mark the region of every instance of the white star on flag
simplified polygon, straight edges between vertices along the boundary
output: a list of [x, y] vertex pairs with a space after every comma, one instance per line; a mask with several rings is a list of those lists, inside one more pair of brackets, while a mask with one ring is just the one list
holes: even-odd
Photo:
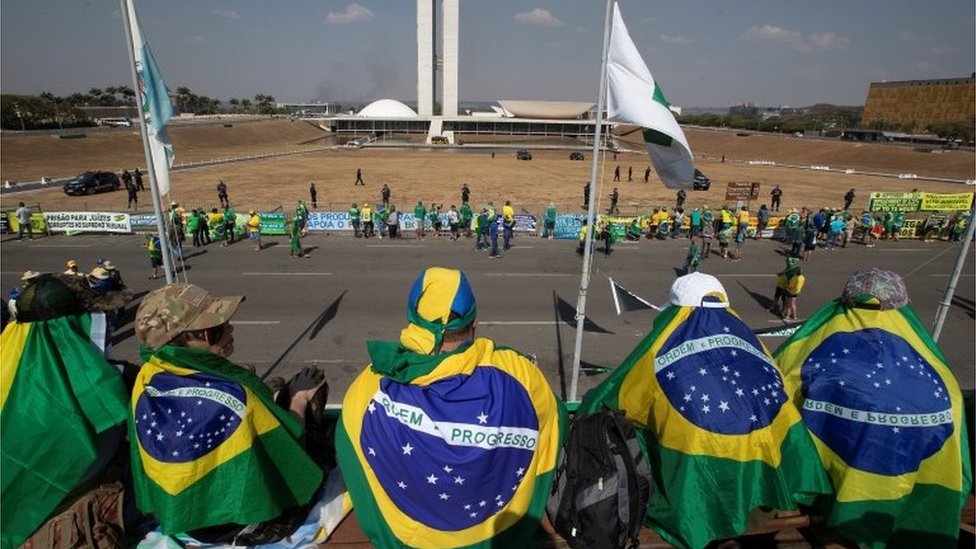
[[376, 452], [375, 451], [372, 447], [368, 447], [368, 451], [369, 455], [374, 456], [376, 456]]
[[487, 422], [488, 417], [483, 411], [478, 417], [479, 424], [486, 424]]
[[454, 479], [454, 483], [457, 484], [462, 485], [464, 484], [465, 480], [463, 477], [457, 476]]
[[439, 478], [432, 473], [431, 475], [426, 478], [427, 482], [430, 484], [436, 484], [438, 479]]
[[441, 500], [448, 500], [450, 496], [449, 495], [445, 493], [442, 493], [438, 495]]
[[374, 413], [376, 409], [375, 404], [373, 401], [370, 401], [368, 405], [368, 410], [370, 414]]
[[710, 412], [710, 408], [707, 404], [702, 407], [702, 411], [707, 414], [708, 413]]
[[412, 450], [414, 449], [408, 442], [406, 445], [402, 447], [403, 456], [404, 455], [412, 455]]
[[453, 470], [449, 465], [445, 465], [443, 468], [443, 470], [447, 473], [451, 473]]
[[720, 401], [720, 403], [719, 407], [723, 412], [723, 413], [728, 411], [730, 407], [726, 401]]
[[407, 488], [407, 484], [402, 481], [399, 481], [398, 483], [398, 487], [402, 488], [400, 489], [405, 489]]

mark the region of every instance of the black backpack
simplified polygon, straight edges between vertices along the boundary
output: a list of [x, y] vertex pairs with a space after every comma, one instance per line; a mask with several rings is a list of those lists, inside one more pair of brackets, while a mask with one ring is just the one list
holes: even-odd
[[644, 458], [633, 427], [621, 413], [616, 411], [601, 411], [591, 415], [579, 417], [574, 421], [564, 446], [547, 506], [547, 514], [555, 529], [572, 548], [601, 549], [623, 548], [629, 544], [635, 547], [645, 514], [651, 487], [651, 472]]

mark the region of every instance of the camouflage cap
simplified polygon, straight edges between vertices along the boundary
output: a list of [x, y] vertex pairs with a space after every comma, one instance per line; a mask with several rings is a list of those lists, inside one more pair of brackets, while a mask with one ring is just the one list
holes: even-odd
[[846, 282], [841, 295], [841, 302], [850, 307], [862, 307], [889, 310], [898, 309], [909, 304], [909, 299], [906, 286], [903, 279], [896, 272], [872, 268], [855, 272]]
[[136, 314], [135, 329], [139, 338], [146, 346], [154, 349], [163, 346], [182, 332], [200, 330], [220, 325], [231, 319], [245, 296], [236, 296], [214, 297], [200, 287], [189, 284], [178, 283], [163, 287], [148, 294], [143, 300]]
[[43, 274], [30, 279], [16, 302], [17, 316], [18, 320], [24, 322], [35, 322], [92, 311], [112, 311], [123, 307], [133, 299], [133, 293], [126, 291], [100, 293], [91, 288], [83, 278], [74, 276]]

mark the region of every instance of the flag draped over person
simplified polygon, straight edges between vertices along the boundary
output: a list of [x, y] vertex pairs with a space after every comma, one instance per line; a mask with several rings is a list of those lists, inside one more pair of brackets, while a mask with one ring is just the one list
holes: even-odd
[[815, 504], [836, 532], [863, 546], [956, 547], [960, 513], [972, 483], [963, 402], [959, 388], [942, 352], [911, 309], [903, 281], [894, 273], [873, 269], [855, 273], [845, 286], [842, 297], [824, 306], [774, 353], [784, 373], [787, 393], [800, 409], [834, 488], [832, 495], [819, 498]]
[[[18, 320], [8, 323], [0, 338], [0, 496], [4, 503], [0, 509], [2, 547], [18, 547], [86, 480], [94, 479], [115, 452], [110, 434], [114, 426], [118, 426], [114, 447], [121, 441], [128, 393], [118, 372], [105, 359], [97, 345], [104, 343], [106, 321], [103, 313], [88, 314], [67, 289], [48, 275], [43, 275], [34, 288], [25, 289], [19, 303]], [[124, 306], [125, 298], [113, 306]], [[25, 305], [32, 300], [30, 311]]]
[[699, 272], [678, 278], [671, 290], [670, 305], [656, 317], [652, 330], [610, 377], [586, 394], [578, 412], [585, 415], [603, 408], [622, 411], [638, 428], [638, 436], [656, 479], [645, 520], [669, 542], [682, 547], [703, 547], [713, 540], [736, 536], [746, 531], [749, 512], [757, 508], [794, 509], [799, 498], [829, 492], [829, 485], [820, 465], [815, 449], [795, 407], [788, 400], [781, 377], [765, 347], [729, 306], [724, 288], [716, 278]]
[[141, 511], [156, 514], [166, 534], [227, 523], [248, 524], [271, 520], [287, 509], [308, 503], [322, 482], [322, 471], [305, 451], [301, 442], [304, 431], [299, 421], [285, 410], [273, 403], [271, 393], [255, 375], [222, 357], [202, 349], [166, 345], [154, 351], [143, 346], [143, 363], [132, 391], [129, 425], [133, 476], [137, 503]]
[[421, 547], [426, 548], [524, 546], [538, 528], [548, 498], [566, 420], [565, 411], [536, 365], [514, 350], [497, 347], [485, 337], [466, 341], [451, 350], [440, 351], [453, 332], [473, 330], [475, 299], [462, 272], [432, 267], [419, 277], [408, 300], [408, 325], [398, 342], [369, 341], [368, 348], [373, 363], [356, 378], [345, 395], [336, 441], [337, 457], [360, 524], [376, 547]]
[[669, 104], [658, 82], [654, 79], [633, 42], [623, 21], [618, 5], [614, 2], [612, 29], [607, 64], [607, 115], [610, 120], [641, 126], [643, 130], [643, 138], [651, 161], [665, 187], [692, 189], [694, 173], [693, 155], [683, 132], [669, 108]]
[[138, 96], [142, 121], [148, 133], [150, 151], [153, 163], [155, 179], [160, 196], [168, 194], [170, 185], [169, 172], [174, 160], [174, 151], [166, 129], [167, 124], [173, 113], [168, 91], [150, 48], [143, 38], [134, 6], [134, 0], [125, 0], [132, 41], [131, 45], [139, 89], [135, 91]]

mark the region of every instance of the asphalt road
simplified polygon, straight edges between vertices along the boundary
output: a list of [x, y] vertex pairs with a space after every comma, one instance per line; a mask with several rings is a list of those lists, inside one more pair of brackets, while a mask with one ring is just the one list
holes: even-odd
[[[516, 237], [515, 247], [498, 260], [473, 250], [473, 241], [440, 239], [365, 240], [342, 236], [311, 235], [303, 243], [312, 250], [310, 259], [289, 259], [286, 237], [264, 237], [265, 249], [257, 253], [245, 242], [222, 248], [216, 245], [186, 251], [186, 277], [215, 294], [245, 294], [247, 298], [234, 320], [236, 344], [235, 362], [253, 364], [259, 374], [286, 377], [312, 363], [325, 369], [331, 388], [330, 403], [339, 403], [352, 378], [368, 363], [365, 341], [375, 339], [396, 339], [405, 322], [406, 297], [413, 280], [427, 266], [463, 268], [473, 285], [478, 301], [478, 334], [534, 356], [559, 395], [569, 395], [575, 333], [573, 315], [579, 293], [581, 261], [573, 241], [544, 240], [527, 236]], [[684, 262], [687, 240], [619, 243], [610, 257], [597, 253], [587, 303], [582, 362], [613, 369], [623, 361], [649, 329], [655, 313], [649, 310], [615, 315], [607, 277], [653, 303], [664, 303], [677, 270]], [[906, 278], [913, 306], [925, 325], [930, 327], [960, 247], [957, 243], [882, 242], [873, 250], [857, 244], [830, 252], [820, 249], [804, 268], [808, 280], [799, 304], [801, 319], [838, 295], [849, 273], [871, 266], [893, 270]], [[0, 246], [0, 281], [6, 291], [17, 285], [24, 269], [61, 272], [70, 257], [89, 270], [98, 258], [109, 258], [120, 268], [129, 287], [141, 293], [163, 285], [147, 279], [150, 271], [141, 235], [84, 235], [43, 237], [26, 243], [6, 237]], [[782, 324], [768, 311], [776, 274], [785, 265], [781, 244], [769, 241], [748, 242], [741, 262], [724, 261], [716, 254], [703, 263], [702, 270], [720, 277], [737, 312], [754, 330]], [[974, 325], [974, 263], [971, 249], [940, 343], [963, 389], [973, 389], [976, 348]], [[114, 357], [137, 362], [138, 345], [130, 322], [115, 335]], [[605, 377], [597, 374], [580, 377], [580, 396]], [[762, 338], [772, 351], [783, 338]]]

